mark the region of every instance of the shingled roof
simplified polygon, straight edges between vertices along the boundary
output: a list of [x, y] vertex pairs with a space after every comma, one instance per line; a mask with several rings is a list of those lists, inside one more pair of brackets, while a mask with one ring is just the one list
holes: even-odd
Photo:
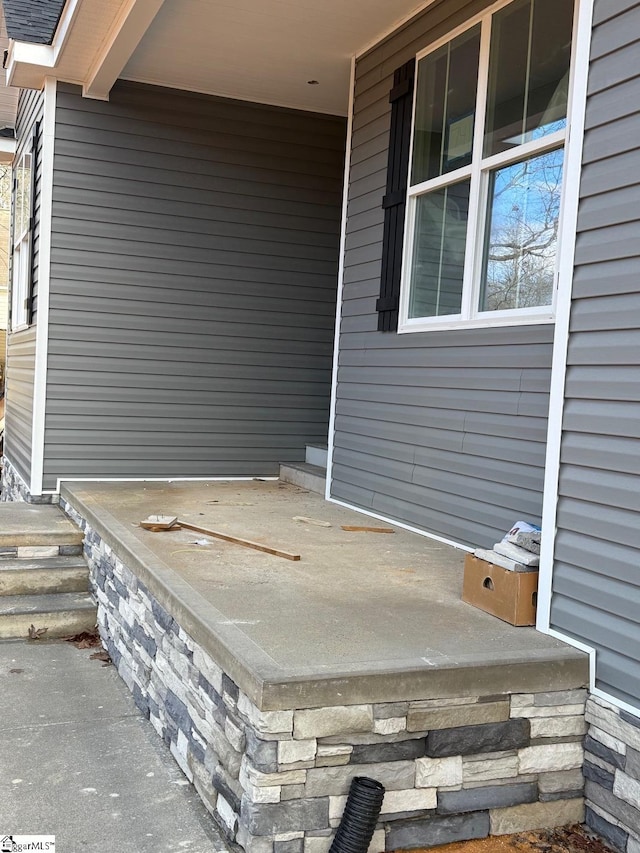
[[29, 42], [39, 44], [51, 44], [66, 0], [2, 0], [8, 37], [13, 40]]

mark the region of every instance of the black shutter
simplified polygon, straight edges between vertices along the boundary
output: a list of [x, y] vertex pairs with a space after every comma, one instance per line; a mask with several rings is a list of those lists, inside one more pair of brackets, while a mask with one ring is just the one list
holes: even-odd
[[415, 58], [394, 71], [394, 82], [389, 98], [392, 105], [388, 157], [386, 193], [383, 199], [384, 223], [380, 296], [376, 304], [379, 331], [396, 331], [398, 323], [398, 315], [407, 187], [415, 68]]
[[33, 322], [33, 282], [35, 243], [35, 197], [37, 185], [38, 155], [38, 147], [40, 135], [41, 122], [37, 121], [34, 127], [32, 136], [31, 157], [31, 174], [30, 197], [29, 224], [29, 264], [28, 269], [26, 306], [27, 322], [30, 326]]

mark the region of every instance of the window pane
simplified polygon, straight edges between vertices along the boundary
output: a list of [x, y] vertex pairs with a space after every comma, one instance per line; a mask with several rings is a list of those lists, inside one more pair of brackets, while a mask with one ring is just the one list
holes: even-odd
[[565, 127], [566, 121], [573, 10], [573, 0], [519, 0], [494, 14], [492, 26], [486, 130], [484, 152], [486, 156], [504, 151], [528, 141], [542, 137]]
[[441, 316], [460, 313], [461, 305], [470, 183], [465, 181], [421, 196], [416, 201], [416, 216], [410, 288], [409, 318]]
[[557, 242], [557, 235], [562, 179], [564, 149], [558, 149], [495, 171], [490, 175], [489, 209], [483, 270], [483, 282], [480, 311], [502, 310], [550, 305], [552, 301]]
[[21, 159], [16, 171], [15, 210], [15, 218], [14, 241], [20, 240], [29, 226], [30, 210], [31, 178], [31, 154], [25, 154]]
[[31, 169], [32, 155], [29, 153], [24, 156], [23, 174], [22, 177], [23, 183], [22, 196], [22, 221], [23, 231], [28, 230], [31, 211]]
[[14, 251], [13, 258], [12, 298], [12, 317], [11, 324], [14, 329], [26, 323], [27, 319], [25, 304], [27, 293], [28, 246], [28, 242], [24, 242]]
[[476, 26], [421, 60], [418, 67], [412, 177], [413, 185], [469, 164], [471, 160], [479, 55], [480, 27]]
[[14, 204], [15, 209], [14, 218], [14, 240], [19, 240], [23, 231], [23, 197], [24, 175], [24, 161], [22, 157], [16, 170]]

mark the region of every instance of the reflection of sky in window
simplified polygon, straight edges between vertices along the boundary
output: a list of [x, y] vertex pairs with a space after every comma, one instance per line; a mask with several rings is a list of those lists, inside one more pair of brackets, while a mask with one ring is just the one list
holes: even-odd
[[495, 171], [492, 176], [492, 187], [485, 266], [483, 301], [486, 309], [523, 307], [550, 303], [552, 280], [554, 271], [564, 149], [559, 149]]
[[560, 149], [535, 158], [514, 164], [496, 171], [494, 178], [494, 186], [492, 203], [492, 230], [508, 229], [517, 223], [528, 227], [532, 232], [539, 231], [550, 225], [550, 218], [557, 219], [558, 213], [562, 166], [564, 151]]
[[514, 147], [532, 141], [541, 139], [549, 135], [566, 128], [566, 117], [558, 120], [544, 124], [542, 124], [534, 129], [522, 134], [507, 138], [502, 141], [504, 145], [510, 145]]

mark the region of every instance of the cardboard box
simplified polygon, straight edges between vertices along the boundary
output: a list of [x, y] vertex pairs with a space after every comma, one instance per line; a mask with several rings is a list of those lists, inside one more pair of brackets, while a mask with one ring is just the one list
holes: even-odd
[[465, 559], [462, 600], [515, 626], [535, 625], [538, 581], [538, 572], [512, 572], [468, 554]]

